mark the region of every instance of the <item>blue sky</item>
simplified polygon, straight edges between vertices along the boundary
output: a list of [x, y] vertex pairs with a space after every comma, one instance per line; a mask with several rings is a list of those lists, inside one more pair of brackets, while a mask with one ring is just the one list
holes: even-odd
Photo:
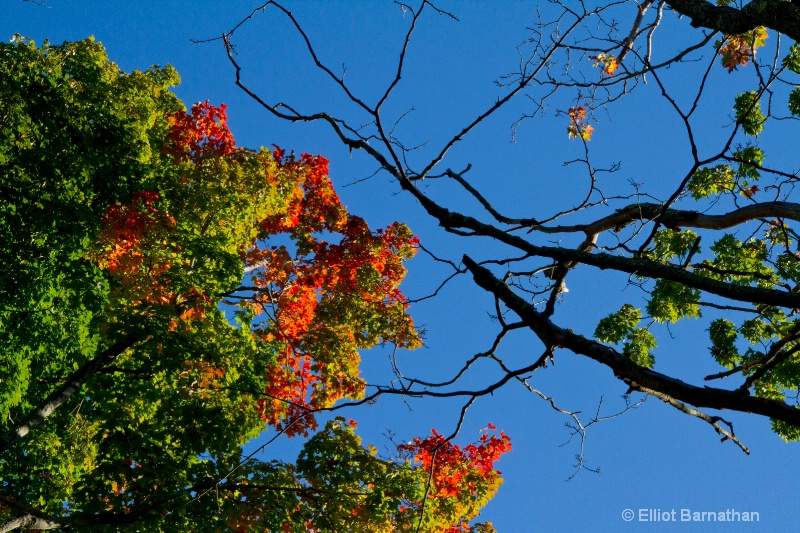
[[[505, 533], [536, 531], [708, 531], [703, 524], [624, 522], [620, 514], [627, 508], [757, 511], [760, 523], [716, 524], [719, 531], [797, 531], [798, 495], [793, 488], [799, 473], [796, 444], [786, 444], [770, 432], [767, 419], [725, 413], [753, 454], [747, 457], [731, 443], [722, 443], [710, 427], [651, 398], [642, 407], [589, 429], [584, 457], [600, 474], [583, 471], [571, 480], [578, 444], [564, 425], [569, 420], [518, 385], [512, 383], [490, 397], [480, 398], [468, 413], [459, 443], [470, 442], [489, 421], [512, 436], [514, 450], [498, 463], [507, 480], [481, 517]], [[44, 6], [9, 0], [0, 19], [0, 37], [7, 40], [15, 33], [57, 43], [94, 35], [123, 70], [144, 69], [153, 64], [173, 64], [183, 79], [176, 92], [187, 104], [204, 100], [228, 104], [229, 124], [240, 146], [272, 146], [325, 155], [331, 160], [331, 176], [349, 210], [379, 228], [397, 220], [407, 223], [436, 255], [458, 262], [465, 251], [480, 260], [501, 249], [492, 243], [460, 239], [443, 233], [385, 173], [354, 184], [372, 174], [376, 165], [362, 154], [351, 154], [321, 125], [291, 125], [274, 119], [234, 86], [233, 73], [220, 42], [193, 45], [191, 40], [218, 36], [248, 14], [260, 2], [150, 1], [83, 2], [50, 0]], [[439, 6], [458, 14], [460, 23], [430, 12], [423, 18], [408, 55], [406, 73], [386, 109], [389, 118], [408, 112], [396, 132], [409, 145], [428, 143], [410, 156], [413, 164], [422, 164], [447, 140], [504, 92], [492, 82], [518, 65], [516, 46], [530, 34], [525, 27], [534, 24], [536, 2], [442, 2]], [[513, 144], [510, 125], [526, 110], [525, 99], [483, 124], [451, 152], [441, 170], [474, 165], [467, 177], [491, 198], [497, 208], [514, 216], [537, 216], [574, 203], [586, 187], [582, 169], [562, 163], [581, 157], [583, 147], [566, 136], [567, 119], [557, 113], [573, 105], [574, 91], [554, 99], [544, 118], [523, 122]], [[651, 80], [620, 103], [598, 113], [591, 149], [598, 167], [621, 161], [621, 171], [602, 177], [605, 190], [631, 194], [633, 182], [645, 184], [648, 191], [666, 196], [688, 169], [685, 135]], [[395, 3], [379, 1], [288, 2], [288, 6], [305, 27], [324, 61], [338, 73], [344, 64], [349, 86], [372, 102], [394, 74], [396, 56], [410, 18]], [[256, 16], [235, 37], [246, 83], [270, 100], [291, 102], [305, 111], [333, 111], [358, 122], [358, 113], [315, 68], [297, 35], [275, 10]], [[426, 328], [427, 346], [417, 352], [400, 354], [399, 362], [405, 373], [435, 380], [448, 378], [474, 353], [488, 349], [496, 330], [491, 299], [464, 276], [447, 285], [439, 296], [411, 307], [416, 322]], [[626, 388], [608, 369], [567, 352], [557, 352], [555, 365], [535, 375], [532, 385], [589, 419], [603, 397], [601, 415], [619, 411]], [[350, 410], [345, 415], [359, 420], [359, 434], [382, 450], [391, 445], [386, 433], [401, 441], [436, 429], [449, 435], [462, 405], [457, 401], [382, 399], [374, 406]], [[626, 284], [626, 278], [583, 267], [570, 274], [568, 295], [554, 317], [557, 323], [589, 335], [598, 321], [627, 301], [641, 303], [642, 294]], [[708, 313], [703, 321], [691, 321], [661, 330], [657, 369], [701, 383], [702, 376], [715, 370], [707, 354]], [[753, 80], [744, 73], [730, 76], [719, 66], [708, 81], [710, 94], [695, 123], [702, 149], [713, 151], [731, 108], [712, 104]], [[420, 254], [409, 266], [404, 292], [413, 299], [431, 293], [450, 271]], [[542, 353], [542, 346], [531, 334], [518, 334], [502, 346], [499, 353], [512, 368], [527, 365]], [[665, 57], [700, 35], [669, 13], [659, 45]], [[387, 349], [364, 353], [364, 373], [369, 382], [385, 383], [392, 378]], [[480, 207], [453, 187], [433, 181], [424, 185], [431, 196], [474, 214]], [[690, 100], [694, 81], [685, 71], [663, 73], [681, 103]], [[762, 139], [769, 156], [791, 146], [792, 134], [777, 128]], [[487, 363], [467, 375], [464, 386], [482, 387], [501, 376]], [[291, 458], [300, 442], [277, 442], [263, 456]], [[632, 3], [624, 18], [629, 23], [636, 11]]]

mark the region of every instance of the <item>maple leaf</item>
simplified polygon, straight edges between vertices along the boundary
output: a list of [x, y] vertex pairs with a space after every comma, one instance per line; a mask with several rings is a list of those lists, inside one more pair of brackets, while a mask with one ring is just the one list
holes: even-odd
[[726, 36], [719, 49], [719, 53], [721, 57], [721, 64], [727, 69], [729, 73], [741, 66], [746, 66], [748, 62], [754, 59], [756, 49], [764, 45], [768, 35], [764, 27], [758, 27], [753, 30], [745, 34], [732, 36]]
[[580, 138], [586, 141], [589, 141], [594, 130], [592, 126], [583, 122], [586, 118], [586, 107], [571, 107], [568, 111], [568, 115], [570, 118], [570, 123], [567, 130], [570, 138]]
[[590, 56], [588, 57], [594, 61], [593, 66], [597, 67], [598, 66], [602, 67], [601, 74], [608, 76], [612, 76], [619, 66], [616, 57], [610, 54], [602, 53], [595, 56]]

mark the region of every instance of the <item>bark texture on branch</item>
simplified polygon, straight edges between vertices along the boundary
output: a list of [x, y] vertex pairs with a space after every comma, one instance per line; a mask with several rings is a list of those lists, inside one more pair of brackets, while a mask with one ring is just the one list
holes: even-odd
[[7, 521], [7, 522], [0, 524], [0, 533], [6, 533], [17, 529], [32, 530], [46, 530], [55, 529], [61, 527], [61, 523], [27, 514]]
[[583, 232], [590, 236], [604, 231], [614, 229], [618, 230], [635, 221], [648, 221], [658, 218], [665, 227], [676, 229], [684, 227], [719, 230], [728, 229], [753, 220], [777, 218], [800, 221], [800, 204], [788, 202], [765, 202], [746, 206], [720, 215], [709, 215], [692, 210], [664, 209], [662, 204], [652, 203], [633, 204], [620, 209], [613, 214], [591, 223], [567, 226], [535, 226], [532, 230], [550, 234], [576, 232]]
[[40, 406], [29, 414], [24, 420], [13, 429], [7, 432], [0, 440], [0, 451], [8, 449], [46, 419], [61, 405], [66, 401], [93, 375], [133, 345], [139, 339], [129, 336], [116, 343], [99, 354], [76, 371], [64, 385], [48, 396]]
[[777, 31], [790, 37], [796, 41], [800, 41], [800, 7], [786, 0], [753, 0], [741, 9], [727, 6], [718, 6], [714, 3], [706, 0], [668, 0], [668, 4], [677, 12], [690, 18], [693, 27], [703, 27], [715, 30], [728, 35], [736, 35], [745, 33], [754, 29], [760, 25]]
[[800, 309], [800, 294], [786, 291], [731, 284], [698, 274], [676, 265], [669, 264], [644, 258], [619, 256], [606, 253], [592, 253], [588, 251], [549, 246], [538, 246], [518, 236], [512, 235], [494, 226], [481, 222], [473, 217], [450, 211], [440, 206], [415, 189], [412, 184], [404, 185], [407, 190], [411, 190], [429, 214], [435, 217], [443, 227], [450, 229], [462, 228], [472, 230], [475, 234], [493, 238], [529, 254], [533, 256], [546, 257], [559, 262], [571, 262], [587, 264], [604, 270], [608, 269], [653, 279], [663, 279], [733, 300], [749, 303]]

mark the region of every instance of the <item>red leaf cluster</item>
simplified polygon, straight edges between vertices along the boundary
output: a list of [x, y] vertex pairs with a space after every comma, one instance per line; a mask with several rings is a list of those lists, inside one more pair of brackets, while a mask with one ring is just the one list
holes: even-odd
[[568, 127], [568, 134], [570, 138], [574, 138], [579, 137], [585, 141], [589, 141], [593, 132], [594, 128], [585, 122], [586, 118], [586, 108], [581, 106], [582, 107], [571, 107], [568, 111], [568, 115], [570, 119], [570, 123]]
[[158, 192], [150, 191], [134, 193], [131, 203], [123, 205], [115, 204], [108, 207], [101, 221], [101, 229], [97, 246], [92, 257], [102, 268], [106, 268], [120, 280], [127, 299], [134, 305], [142, 301], [154, 304], [169, 304], [172, 298], [169, 284], [163, 276], [172, 266], [163, 248], [158, 254], [149, 253], [155, 248], [159, 248], [162, 241], [175, 231], [175, 221], [169, 214], [157, 209], [155, 205], [159, 198]]
[[[414, 347], [418, 341], [409, 317], [403, 313], [408, 301], [397, 288], [406, 271], [401, 262], [415, 254], [418, 241], [403, 224], [395, 223], [373, 234], [363, 219], [347, 214], [328, 177], [328, 159], [304, 154], [297, 158], [276, 146], [272, 156], [279, 171], [271, 177], [274, 184], [287, 191], [288, 203], [286, 213], [269, 217], [260, 224], [265, 237], [288, 234], [296, 250], [291, 254], [286, 245], [253, 247], [246, 255], [247, 264], [261, 267], [253, 274], [253, 284], [261, 290], [254, 296], [254, 308], [259, 312], [271, 309], [272, 327], [264, 332], [263, 340], [283, 345], [282, 354], [270, 368], [267, 398], [259, 401], [259, 411], [267, 422], [292, 434], [303, 433], [316, 424], [308, 410], [331, 405], [340, 398], [357, 398], [363, 394], [364, 384], [358, 374], [359, 350], [377, 343], [376, 333], [362, 323], [373, 322], [380, 326], [380, 335], [399, 344]], [[338, 243], [322, 239], [321, 235], [340, 238]]]
[[619, 66], [616, 58], [614, 55], [603, 53], [601, 53], [596, 56], [589, 56], [589, 60], [590, 59], [594, 61], [594, 66], [598, 66], [602, 67], [602, 73], [608, 76], [612, 76]]
[[227, 125], [226, 105], [213, 106], [206, 102], [193, 104], [190, 115], [183, 111], [177, 112], [169, 118], [171, 130], [167, 137], [165, 152], [173, 157], [176, 162], [188, 159], [198, 165], [206, 157], [210, 155], [227, 155], [233, 153], [236, 149], [234, 139]]
[[[397, 446], [399, 450], [414, 454], [414, 460], [421, 463], [422, 468], [432, 472], [432, 490], [429, 497], [436, 498], [457, 496], [465, 491], [472, 496], [475, 491], [474, 475], [484, 479], [496, 478], [501, 473], [494, 469], [494, 462], [498, 460], [502, 454], [512, 449], [510, 438], [501, 431], [499, 435], [483, 433], [478, 443], [470, 444], [462, 448], [448, 441], [434, 429], [431, 436], [424, 439], [417, 437], [411, 443]], [[489, 423], [489, 429], [494, 430], [494, 426]]]
[[158, 192], [150, 191], [134, 193], [132, 202], [126, 205], [115, 204], [108, 207], [101, 221], [103, 229], [100, 237], [100, 241], [111, 245], [104, 258], [106, 267], [113, 272], [139, 270], [144, 260], [144, 253], [140, 248], [146, 232], [150, 232], [155, 228], [168, 231], [174, 226], [174, 221], [160, 213], [153, 205], [159, 198]]

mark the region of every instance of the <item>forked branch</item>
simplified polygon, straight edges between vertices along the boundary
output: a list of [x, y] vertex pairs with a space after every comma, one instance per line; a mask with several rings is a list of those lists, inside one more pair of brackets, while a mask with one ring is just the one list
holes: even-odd
[[623, 381], [638, 390], [649, 389], [676, 400], [702, 408], [725, 409], [759, 414], [794, 425], [800, 425], [800, 410], [780, 401], [750, 396], [748, 392], [740, 390], [734, 391], [708, 387], [698, 387], [638, 365], [612, 348], [560, 327], [536, 311], [534, 307], [520, 297], [487, 269], [479, 265], [467, 255], [462, 260], [472, 274], [477, 285], [491, 293], [517, 314], [547, 347], [562, 347], [580, 355], [586, 356], [608, 367]]

